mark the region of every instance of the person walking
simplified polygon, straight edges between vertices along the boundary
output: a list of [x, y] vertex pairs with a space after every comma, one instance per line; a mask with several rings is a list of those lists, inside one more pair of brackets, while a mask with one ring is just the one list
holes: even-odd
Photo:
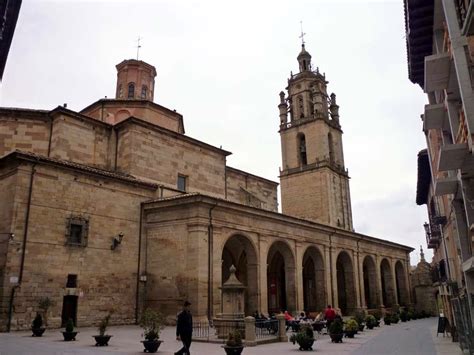
[[183, 306], [183, 310], [178, 314], [177, 321], [177, 325], [176, 334], [177, 340], [182, 340], [183, 346], [179, 351], [174, 353], [176, 355], [190, 355], [190, 348], [192, 340], [192, 333], [193, 325], [192, 316], [190, 310], [191, 302], [185, 301]]
[[329, 333], [330, 324], [333, 322], [336, 317], [336, 313], [332, 307], [330, 306], [332, 305], [328, 305], [326, 309], [324, 314], [326, 321], [326, 326]]

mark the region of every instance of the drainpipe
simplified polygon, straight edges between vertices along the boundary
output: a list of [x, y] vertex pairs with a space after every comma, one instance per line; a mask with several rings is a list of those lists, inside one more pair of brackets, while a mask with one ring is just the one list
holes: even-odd
[[208, 236], [208, 300], [207, 311], [208, 321], [211, 322], [213, 314], [212, 310], [213, 300], [212, 284], [213, 284], [212, 266], [213, 244], [213, 234], [212, 213], [213, 209], [217, 206], [217, 203], [211, 207], [210, 206], [209, 213]]
[[139, 304], [139, 299], [140, 279], [140, 275], [141, 253], [141, 248], [142, 232], [142, 228], [143, 206], [143, 202], [141, 202], [140, 205], [140, 214], [139, 227], [138, 254], [137, 274], [136, 287], [136, 299], [135, 316], [136, 324], [138, 324]]
[[49, 116], [51, 115], [49, 113], [48, 116], [50, 119], [50, 127], [48, 143], [48, 147], [47, 156], [50, 157], [51, 149], [52, 140], [53, 124], [53, 117]]
[[18, 280], [18, 284], [13, 287], [11, 291], [10, 299], [8, 320], [7, 327], [7, 331], [10, 332], [11, 325], [11, 321], [13, 314], [13, 308], [16, 288], [20, 287], [22, 282], [24, 267], [26, 252], [26, 248], [28, 233], [29, 220], [30, 210], [32, 198], [33, 186], [36, 163], [34, 163], [32, 167], [30, 178], [30, 182], [28, 196], [28, 200], [25, 219], [24, 231], [20, 269]]

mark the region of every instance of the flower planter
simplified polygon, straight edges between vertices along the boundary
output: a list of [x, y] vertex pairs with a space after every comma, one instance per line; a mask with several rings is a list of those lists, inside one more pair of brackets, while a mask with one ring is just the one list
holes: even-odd
[[338, 334], [330, 334], [331, 341], [335, 343], [342, 343], [342, 341], [344, 334], [342, 333]]
[[41, 337], [45, 331], [47, 329], [45, 328], [31, 328], [33, 333], [33, 335], [31, 336]]
[[372, 329], [374, 328], [375, 324], [368, 323], [367, 325], [366, 323], [367, 328], [371, 330]]
[[108, 343], [112, 335], [96, 335], [94, 336], [93, 336], [96, 342], [95, 346], [108, 346]]
[[224, 345], [223, 347], [227, 355], [239, 355], [241, 354], [243, 350], [243, 346], [230, 346]]
[[76, 334], [77, 336], [78, 332], [68, 332], [64, 331], [62, 332], [64, 339], [64, 341], [75, 341], [76, 339]]
[[357, 332], [358, 331], [353, 330], [355, 331], [345, 331], [345, 336], [348, 338], [354, 338], [354, 337]]
[[154, 340], [148, 341], [150, 340], [146, 340], [144, 341], [140, 341], [142, 342], [145, 349], [144, 348], [144, 352], [154, 353], [157, 352], [158, 349], [162, 342], [161, 340]]
[[312, 346], [313, 346], [315, 340], [313, 339], [305, 339], [307, 340], [302, 340], [298, 341], [298, 345], [300, 346], [299, 350], [312, 350]]

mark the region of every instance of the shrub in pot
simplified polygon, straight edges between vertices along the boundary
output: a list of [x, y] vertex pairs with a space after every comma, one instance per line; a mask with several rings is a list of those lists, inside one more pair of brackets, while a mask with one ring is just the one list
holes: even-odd
[[37, 313], [32, 323], [32, 327], [31, 327], [33, 334], [33, 336], [41, 337], [43, 334], [45, 330], [45, 328], [43, 325], [43, 320], [41, 314]]
[[42, 314], [44, 321], [45, 326], [47, 326], [48, 320], [48, 309], [54, 305], [54, 302], [48, 297], [43, 297], [38, 300], [38, 306], [42, 313]]
[[380, 326], [380, 322], [382, 315], [381, 311], [377, 309], [372, 312], [372, 314], [375, 318], [376, 319], [376, 323], [375, 326], [378, 327]]
[[399, 314], [394, 313], [393, 315], [392, 313], [391, 321], [393, 324], [397, 324], [398, 323], [400, 319], [398, 315]]
[[223, 347], [227, 355], [238, 355], [242, 353], [243, 349], [242, 335], [240, 330], [236, 329], [232, 331], [231, 331], [228, 336], [225, 344]]
[[342, 342], [343, 334], [344, 336], [343, 329], [343, 324], [341, 320], [339, 319], [335, 319], [331, 324], [329, 328], [329, 333], [332, 342], [338, 343]]
[[107, 316], [102, 319], [98, 327], [99, 335], [95, 335], [93, 336], [96, 342], [95, 346], [108, 346], [108, 343], [112, 335], [107, 335], [106, 332], [110, 319], [111, 315], [109, 313]]
[[358, 324], [359, 328], [358, 331], [363, 331], [365, 324], [365, 320], [366, 314], [364, 310], [360, 310], [356, 312], [353, 318], [355, 319]]
[[390, 313], [387, 313], [384, 317], [384, 324], [387, 325], [391, 325], [391, 321], [392, 317]]
[[71, 341], [76, 340], [77, 331], [74, 331], [74, 323], [72, 319], [69, 319], [66, 324], [65, 331], [62, 332], [64, 339], [64, 341]]
[[375, 327], [376, 323], [376, 318], [372, 315], [368, 315], [365, 320], [367, 328], [369, 329], [373, 329]]
[[314, 335], [313, 328], [309, 325], [302, 325], [297, 333], [291, 335], [290, 340], [293, 344], [298, 343], [299, 347], [299, 350], [312, 350], [312, 347], [315, 340]]
[[408, 313], [404, 310], [400, 312], [400, 319], [402, 322], [406, 322], [408, 319]]
[[162, 315], [148, 308], [142, 313], [140, 322], [140, 326], [144, 329], [143, 337], [146, 338], [142, 342], [146, 352], [155, 353], [158, 349], [162, 342], [159, 338], [159, 334], [164, 325], [164, 320]]
[[357, 332], [359, 328], [359, 326], [356, 320], [354, 319], [350, 319], [345, 323], [344, 330], [345, 336], [349, 338], [354, 338], [354, 336]]

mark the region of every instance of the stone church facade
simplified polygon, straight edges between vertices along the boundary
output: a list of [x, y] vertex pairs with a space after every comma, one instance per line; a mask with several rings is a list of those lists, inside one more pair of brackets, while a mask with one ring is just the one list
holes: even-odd
[[340, 308], [345, 315], [361, 308], [375, 309], [410, 304], [409, 257], [411, 247], [357, 233], [353, 229], [348, 173], [344, 164], [341, 128], [335, 94], [328, 95], [326, 77], [311, 67], [311, 56], [303, 47], [298, 57], [299, 71], [288, 80], [287, 93], [280, 92], [280, 131], [283, 163], [280, 171], [282, 213], [278, 212], [277, 183], [226, 165], [226, 157], [231, 153], [185, 135], [184, 121], [181, 114], [154, 103], [156, 69], [143, 61], [126, 60], [117, 65], [116, 99], [101, 99], [77, 113], [62, 106], [50, 111], [0, 107], [0, 328], [4, 330], [28, 328], [38, 308], [38, 299], [48, 297], [54, 302], [47, 317], [50, 326], [59, 326], [71, 317], [81, 326], [94, 324], [112, 310], [114, 324], [135, 322], [143, 307], [152, 307], [173, 318], [184, 299], [193, 303], [193, 314], [199, 319], [210, 319], [222, 311], [220, 287], [229, 275], [231, 264], [237, 268], [236, 275], [245, 286], [245, 313], [291, 311], [321, 311], [328, 303]]

